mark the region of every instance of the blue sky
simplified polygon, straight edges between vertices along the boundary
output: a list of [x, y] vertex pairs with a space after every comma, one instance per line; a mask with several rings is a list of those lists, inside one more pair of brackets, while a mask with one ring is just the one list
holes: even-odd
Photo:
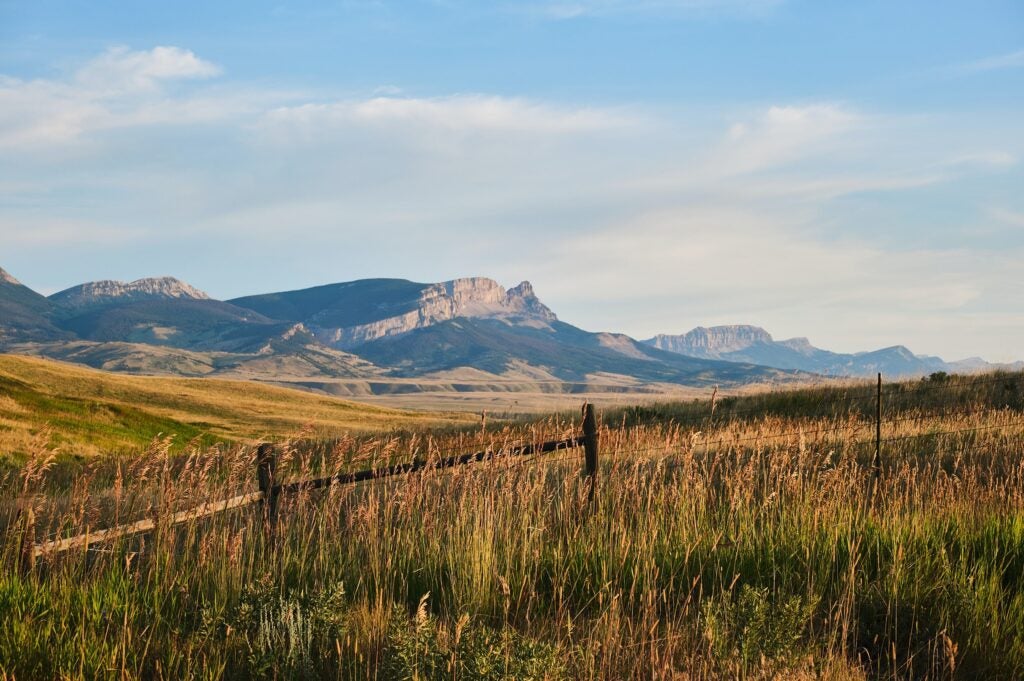
[[1024, 7], [1020, 2], [801, 2], [794, 0], [627, 0], [247, 2], [37, 2], [0, 2], [0, 266], [47, 293], [90, 279], [174, 274], [220, 298], [379, 275], [433, 281], [471, 275], [489, 275], [509, 286], [527, 278], [562, 318], [589, 329], [622, 331], [641, 337], [719, 323], [759, 323], [779, 337], [808, 336], [818, 345], [848, 352], [903, 343], [922, 353], [1007, 360], [1024, 357]]

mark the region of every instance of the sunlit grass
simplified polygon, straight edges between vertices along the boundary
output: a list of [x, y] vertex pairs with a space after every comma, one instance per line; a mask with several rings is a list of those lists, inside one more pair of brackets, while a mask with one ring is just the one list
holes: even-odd
[[196, 437], [206, 446], [219, 442], [250, 442], [258, 438], [276, 438], [300, 432], [308, 423], [318, 424], [308, 435], [326, 437], [350, 430], [377, 431], [468, 423], [472, 418], [465, 415], [401, 412], [252, 382], [137, 376], [109, 373], [49, 360], [0, 354], [0, 460], [19, 462], [25, 457], [38, 433], [45, 429], [50, 438], [48, 445], [66, 458], [78, 459], [138, 452], [158, 436], [175, 435], [173, 447], [177, 452]]
[[[833, 409], [837, 387], [748, 398], [723, 405], [745, 413], [728, 418], [718, 403], [714, 422], [707, 402], [605, 414], [601, 435], [602, 460], [596, 501], [588, 504], [581, 452], [534, 460], [511, 459], [284, 498], [277, 533], [270, 539], [256, 507], [90, 551], [41, 559], [33, 576], [17, 576], [15, 544], [4, 548], [0, 593], [0, 669], [17, 678], [599, 678], [603, 679], [758, 678], [1019, 678], [1024, 675], [1024, 464], [1020, 374], [995, 381], [959, 379], [944, 384], [946, 401], [924, 381], [890, 389], [905, 402], [890, 401], [883, 451], [884, 476], [871, 496], [872, 406]], [[178, 456], [159, 442], [143, 456], [89, 464], [60, 484], [48, 479], [44, 450], [1, 483], [9, 523], [18, 498], [36, 508], [39, 540], [175, 510], [255, 489], [254, 453], [250, 447], [194, 445]], [[557, 439], [576, 431], [573, 420], [550, 419], [481, 433], [348, 436], [317, 448], [299, 444], [282, 448], [280, 476], [296, 480], [417, 456], [434, 456], [515, 442]]]

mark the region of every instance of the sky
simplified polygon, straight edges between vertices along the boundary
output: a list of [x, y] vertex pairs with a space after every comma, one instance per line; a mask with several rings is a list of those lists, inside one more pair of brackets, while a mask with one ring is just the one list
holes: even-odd
[[804, 335], [821, 348], [847, 352], [904, 344], [916, 352], [953, 359], [979, 355], [996, 362], [1024, 357], [1024, 3], [794, 0], [348, 0], [300, 2], [0, 1], [0, 265], [34, 289], [48, 294], [88, 280], [174, 275], [221, 299], [371, 277], [435, 281], [486, 275], [509, 287], [527, 279], [562, 319], [589, 330], [619, 331], [641, 338], [718, 324], [760, 324], [778, 339]]

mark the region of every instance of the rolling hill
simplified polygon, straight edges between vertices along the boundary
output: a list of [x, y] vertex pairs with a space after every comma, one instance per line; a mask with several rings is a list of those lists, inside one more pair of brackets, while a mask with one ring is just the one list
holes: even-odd
[[42, 432], [47, 445], [66, 455], [91, 455], [140, 449], [159, 435], [174, 435], [179, 448], [191, 439], [244, 442], [293, 436], [308, 427], [321, 436], [349, 431], [374, 431], [470, 422], [467, 417], [453, 414], [414, 413], [365, 405], [321, 395], [248, 381], [137, 376], [109, 373], [46, 359], [0, 355], [0, 457], [21, 458], [36, 445], [32, 443]]

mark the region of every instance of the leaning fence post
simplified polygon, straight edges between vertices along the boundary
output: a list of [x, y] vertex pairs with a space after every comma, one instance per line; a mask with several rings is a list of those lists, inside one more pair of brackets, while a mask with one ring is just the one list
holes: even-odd
[[591, 501], [594, 499], [598, 466], [599, 439], [594, 409], [592, 404], [586, 403], [583, 408], [583, 441], [585, 452], [585, 471], [589, 484], [589, 497]]
[[263, 494], [263, 506], [267, 532], [271, 537], [275, 534], [278, 509], [278, 492], [275, 488], [276, 484], [276, 453], [274, 445], [269, 443], [261, 443], [257, 451], [257, 470], [259, 489]]
[[21, 514], [21, 529], [18, 567], [21, 575], [26, 576], [33, 571], [35, 564], [35, 548], [34, 544], [35, 530], [35, 516], [31, 505], [26, 505]]
[[875, 423], [876, 428], [875, 449], [872, 465], [872, 497], [878, 494], [881, 475], [882, 462], [881, 457], [881, 431], [882, 409], [882, 375], [878, 372], [877, 377], [876, 404]]

